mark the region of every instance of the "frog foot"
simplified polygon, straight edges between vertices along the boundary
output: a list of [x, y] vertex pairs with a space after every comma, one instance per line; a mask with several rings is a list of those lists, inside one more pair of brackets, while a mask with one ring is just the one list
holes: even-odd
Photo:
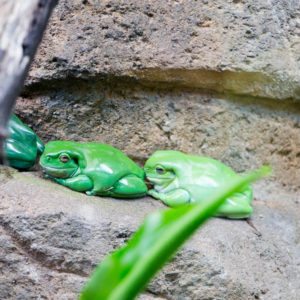
[[156, 200], [160, 199], [159, 198], [159, 196], [158, 192], [157, 192], [153, 189], [150, 190], [149, 191], [148, 189], [147, 194], [151, 196]]
[[65, 180], [60, 178], [50, 178], [53, 180], [57, 183], [62, 184], [60, 185], [65, 185]]
[[89, 191], [86, 191], [86, 195], [91, 196], [95, 196], [96, 194], [97, 193], [93, 190]]

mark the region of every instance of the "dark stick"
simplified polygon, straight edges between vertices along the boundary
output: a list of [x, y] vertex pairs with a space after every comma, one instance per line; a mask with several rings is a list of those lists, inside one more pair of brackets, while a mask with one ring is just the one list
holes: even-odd
[[28, 73], [30, 65], [32, 61], [47, 25], [51, 13], [58, 0], [33, 0], [29, 1], [19, 0], [0, 0], [0, 164], [3, 164], [5, 160], [4, 151], [4, 142], [7, 135], [7, 125], [15, 104], [15, 102], [24, 84], [25, 79]]

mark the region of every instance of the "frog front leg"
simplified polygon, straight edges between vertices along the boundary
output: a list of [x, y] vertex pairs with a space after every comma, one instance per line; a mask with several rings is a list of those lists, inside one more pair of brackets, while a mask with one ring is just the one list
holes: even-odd
[[165, 204], [168, 206], [172, 207], [176, 207], [190, 202], [191, 198], [189, 192], [183, 189], [177, 189], [170, 191], [166, 193], [161, 192], [157, 192], [157, 191], [153, 189], [148, 191], [148, 194], [153, 197], [160, 200]]
[[81, 192], [87, 192], [93, 189], [93, 183], [91, 179], [85, 175], [78, 175], [78, 176], [66, 179], [57, 178], [53, 178], [55, 182], [56, 182], [69, 188], [76, 191]]

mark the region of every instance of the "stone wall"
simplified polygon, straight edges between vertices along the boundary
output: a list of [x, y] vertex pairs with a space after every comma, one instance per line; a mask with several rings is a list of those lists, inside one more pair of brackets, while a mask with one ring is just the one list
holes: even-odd
[[193, 153], [213, 156], [227, 163], [239, 171], [244, 171], [265, 163], [271, 164], [279, 181], [286, 185], [300, 186], [300, 108], [298, 100], [300, 88], [300, 21], [299, 17], [300, 7], [299, 1], [212, 1], [77, 1], [63, 0], [57, 7], [30, 73], [26, 88], [16, 110], [41, 136], [45, 141], [56, 139], [94, 140], [110, 143], [141, 161], [157, 149], [171, 148]]
[[300, 4], [298, 0], [274, 0], [262, 1], [256, 0], [246, 1], [240, 0], [222, 1], [193, 0], [159, 1], [144, 0], [140, 1], [101, 0], [62, 0], [56, 10], [32, 70], [29, 82], [41, 81], [55, 78], [64, 79], [71, 75], [82, 78], [101, 75], [110, 76], [127, 76], [152, 82], [167, 82], [174, 86], [182, 85], [191, 87], [212, 89], [218, 91], [272, 98], [300, 98], [299, 84], [300, 80], [299, 42], [300, 24], [299, 18]]
[[[55, 11], [32, 68], [24, 90], [17, 103], [17, 113], [36, 130], [45, 142], [56, 139], [105, 142], [120, 148], [141, 163], [156, 149], [178, 149], [186, 152], [211, 156], [221, 160], [241, 172], [269, 163], [274, 169], [273, 177], [255, 186], [254, 216], [253, 220], [256, 230], [243, 221], [237, 222], [215, 219], [196, 236], [150, 285], [143, 299], [281, 299], [296, 300], [300, 292], [299, 279], [299, 244], [300, 132], [300, 2], [296, 0], [283, 0], [181, 1], [61, 0]], [[146, 214], [162, 205], [149, 198], [130, 202], [82, 195], [29, 175], [20, 174], [0, 183], [0, 233], [0, 283], [7, 299], [30, 299], [38, 294], [47, 299], [74, 299], [96, 263], [107, 253], [124, 242], [136, 228]], [[117, 209], [123, 212], [121, 219]]]
[[268, 99], [219, 95], [209, 92], [179, 89], [157, 89], [141, 86], [138, 82], [130, 81], [123, 83], [76, 79], [68, 79], [68, 81], [55, 81], [47, 82], [47, 86], [39, 86], [18, 101], [19, 112], [23, 119], [30, 123], [44, 140], [61, 139], [83, 141], [97, 141], [111, 144], [123, 150], [129, 155], [142, 163], [150, 154], [159, 149], [176, 149], [191, 153], [212, 156], [230, 165], [237, 171], [242, 172], [264, 164], [269, 164], [273, 167], [276, 180], [282, 183], [296, 188], [300, 188], [300, 106], [289, 101], [281, 102]]

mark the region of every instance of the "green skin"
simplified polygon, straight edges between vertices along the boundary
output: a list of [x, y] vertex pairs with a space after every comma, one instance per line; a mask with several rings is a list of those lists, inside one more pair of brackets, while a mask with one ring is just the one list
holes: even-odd
[[84, 192], [88, 195], [108, 196], [118, 198], [134, 198], [144, 196], [147, 192], [147, 187], [144, 181], [145, 176], [144, 171], [121, 151], [109, 145], [97, 143], [81, 143], [66, 141], [53, 141], [46, 144], [45, 150], [40, 159], [40, 164], [47, 177], [62, 185], [79, 192]]
[[42, 153], [44, 149], [44, 145], [36, 134], [16, 116], [12, 115], [9, 122], [9, 136], [6, 140], [4, 149], [8, 160], [9, 165], [15, 168], [22, 170], [28, 169], [34, 165], [38, 156]]
[[[215, 190], [238, 176], [233, 170], [220, 162], [211, 158], [205, 157], [188, 155], [178, 151], [156, 151], [147, 161], [144, 168], [148, 180], [155, 187], [147, 192], [148, 194], [155, 198], [160, 200], [167, 205], [173, 207], [179, 206], [188, 203], [198, 202], [198, 203], [206, 201]], [[253, 198], [252, 188], [248, 186], [241, 191], [228, 198], [218, 211], [217, 216], [235, 219], [240, 219], [247, 218], [251, 215], [252, 211], [251, 203]]]

